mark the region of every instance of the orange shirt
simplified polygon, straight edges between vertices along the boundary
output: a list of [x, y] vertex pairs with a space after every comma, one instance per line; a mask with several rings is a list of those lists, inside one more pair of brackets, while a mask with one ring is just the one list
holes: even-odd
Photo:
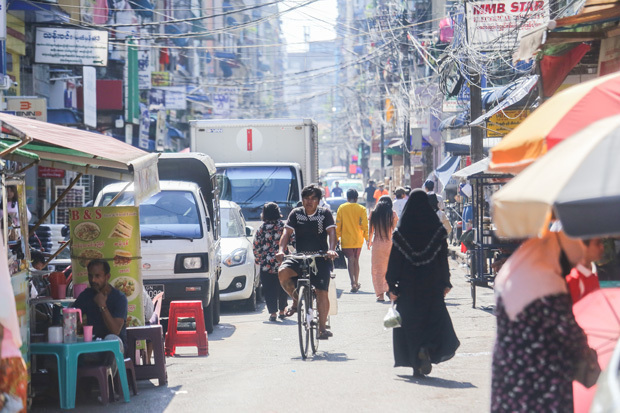
[[376, 190], [373, 196], [376, 202], [378, 202], [379, 198], [384, 195], [389, 195], [389, 194], [388, 190], [384, 189], [383, 190], [377, 189]]

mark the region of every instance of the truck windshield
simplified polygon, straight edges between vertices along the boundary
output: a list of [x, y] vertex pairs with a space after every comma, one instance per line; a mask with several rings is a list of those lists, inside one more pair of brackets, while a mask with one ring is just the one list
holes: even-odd
[[[190, 191], [162, 191], [145, 200], [139, 207], [140, 217], [140, 230], [142, 238], [167, 238], [171, 239], [178, 238], [198, 239], [203, 237], [202, 227], [195, 197]], [[114, 202], [114, 206], [134, 205], [133, 193], [125, 192]], [[106, 205], [118, 194], [110, 192], [103, 194], [100, 205]]]
[[228, 179], [220, 181], [227, 183], [221, 189], [221, 199], [234, 201], [241, 207], [243, 214], [247, 220], [259, 220], [263, 205], [267, 202], [276, 202], [280, 207], [283, 215], [286, 216], [299, 200], [298, 185], [297, 177], [294, 168], [287, 166], [248, 166], [222, 167], [218, 168], [218, 173]]

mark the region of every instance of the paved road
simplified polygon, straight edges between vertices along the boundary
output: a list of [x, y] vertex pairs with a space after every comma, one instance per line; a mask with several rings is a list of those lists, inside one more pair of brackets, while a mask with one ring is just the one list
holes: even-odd
[[[478, 308], [472, 310], [469, 286], [465, 279], [463, 270], [456, 261], [450, 261], [454, 287], [446, 301], [462, 346], [452, 360], [433, 367], [430, 377], [422, 380], [412, 378], [410, 368], [393, 368], [391, 332], [383, 329], [382, 320], [390, 304], [375, 303], [370, 274], [370, 253], [364, 249], [361, 258], [361, 292], [350, 294], [347, 270], [338, 270], [336, 279], [339, 295], [339, 313], [331, 318], [334, 337], [320, 344], [319, 354], [303, 362], [299, 355], [296, 323], [291, 320], [270, 323], [263, 303], [258, 313], [247, 313], [231, 308], [224, 309], [221, 323], [209, 337], [209, 357], [198, 357], [194, 348], [180, 348], [178, 357], [168, 358], [168, 387], [157, 387], [154, 382], [139, 382], [140, 392], [129, 404], [117, 402], [106, 408], [93, 404], [79, 403], [77, 411], [162, 412], [261, 412], [374, 411], [388, 409], [392, 412], [478, 412], [488, 410], [490, 390], [490, 365], [495, 327], [492, 306], [492, 290], [478, 289]], [[34, 412], [57, 411], [53, 409], [36, 408]]]

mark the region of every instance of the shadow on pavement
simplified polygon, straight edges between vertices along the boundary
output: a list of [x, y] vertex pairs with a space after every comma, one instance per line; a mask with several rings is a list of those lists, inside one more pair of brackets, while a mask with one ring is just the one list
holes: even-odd
[[220, 322], [218, 325], [214, 326], [214, 331], [208, 335], [208, 341], [217, 341], [229, 338], [234, 334], [236, 330], [236, 326], [231, 324], [225, 323]]
[[428, 376], [423, 378], [417, 378], [412, 376], [406, 375], [398, 375], [398, 380], [417, 384], [425, 386], [435, 387], [442, 388], [457, 388], [461, 389], [472, 388], [477, 388], [472, 383], [468, 382], [462, 382], [451, 380]]
[[[320, 352], [320, 348], [318, 353], [314, 355], [309, 355], [307, 359], [303, 362], [322, 362], [326, 361], [331, 362], [345, 362], [351, 360], [345, 353], [340, 353]], [[294, 357], [290, 360], [296, 360], [303, 361], [301, 357]]]

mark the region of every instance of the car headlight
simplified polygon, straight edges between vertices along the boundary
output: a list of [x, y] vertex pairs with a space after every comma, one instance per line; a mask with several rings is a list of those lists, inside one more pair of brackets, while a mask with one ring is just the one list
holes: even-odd
[[202, 266], [202, 258], [200, 257], [191, 256], [189, 257], [185, 257], [183, 260], [183, 268], [187, 270], [191, 270], [200, 269]]
[[231, 267], [244, 264], [246, 262], [247, 254], [247, 249], [243, 248], [239, 248], [230, 253], [223, 261], [224, 265]]

